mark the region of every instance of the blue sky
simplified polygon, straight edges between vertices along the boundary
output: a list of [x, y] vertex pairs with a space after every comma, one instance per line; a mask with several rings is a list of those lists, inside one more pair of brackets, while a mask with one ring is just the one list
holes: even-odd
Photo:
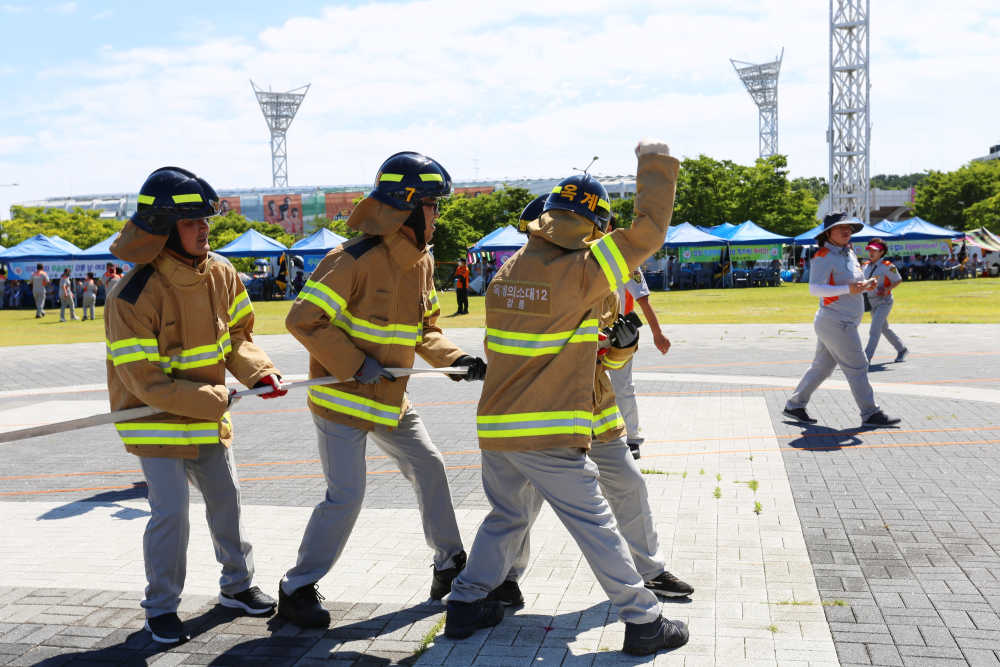
[[[788, 155], [793, 175], [827, 175], [828, 3], [814, 0], [670, 2], [555, 0], [545, 2], [429, 0], [422, 2], [323, 3], [292, 0], [280, 3], [172, 1], [168, 3], [102, 2], [49, 3], [0, 0], [0, 32], [4, 37], [0, 79], [0, 184], [18, 181], [20, 188], [0, 188], [0, 215], [6, 216], [11, 202], [48, 196], [137, 190], [148, 172], [171, 163], [197, 171], [218, 187], [270, 186], [269, 136], [248, 80], [279, 90], [313, 84], [288, 136], [290, 184], [331, 185], [369, 181], [383, 158], [399, 150], [420, 150], [442, 161], [456, 178], [483, 178], [555, 177], [599, 154], [597, 173], [624, 174], [635, 171], [630, 146], [647, 134], [667, 140], [677, 155], [706, 155], [750, 164], [757, 154], [757, 112], [729, 63], [729, 58], [763, 63], [786, 49], [779, 90], [780, 150]], [[1000, 6], [995, 1], [969, 0], [949, 5], [929, 0], [878, 0], [872, 3], [872, 173], [954, 169], [999, 141]]]

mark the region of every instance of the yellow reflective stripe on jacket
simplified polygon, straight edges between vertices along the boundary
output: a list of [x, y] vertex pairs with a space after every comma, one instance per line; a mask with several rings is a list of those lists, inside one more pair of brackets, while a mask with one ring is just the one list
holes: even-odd
[[630, 274], [624, 259], [616, 245], [611, 235], [606, 235], [596, 242], [591, 248], [605, 275], [612, 291], [616, 290], [625, 284]]
[[605, 356], [601, 357], [602, 364], [607, 368], [614, 370], [621, 369], [628, 362], [628, 358], [617, 361], [609, 358], [606, 354]]
[[486, 337], [487, 345], [489, 350], [501, 353], [522, 356], [538, 356], [558, 353], [569, 343], [596, 342], [598, 339], [598, 327], [599, 323], [597, 318], [583, 321], [576, 330], [566, 332], [542, 334], [532, 334], [502, 331], [497, 329], [487, 328]]
[[328, 315], [331, 321], [335, 320], [347, 304], [346, 300], [329, 287], [318, 282], [307, 280], [306, 285], [299, 294], [299, 298], [309, 301], [323, 309]]
[[347, 304], [346, 300], [327, 286], [310, 280], [298, 296], [320, 307], [327, 313], [332, 323], [346, 332], [350, 336], [376, 343], [415, 346], [421, 342], [422, 334], [421, 327], [417, 325], [394, 324], [388, 325], [378, 325], [353, 316], [346, 308]]
[[428, 297], [431, 304], [430, 310], [425, 311], [424, 318], [430, 317], [436, 312], [440, 312], [440, 307], [438, 298], [435, 290], [432, 289]]
[[[211, 422], [187, 424], [153, 423], [116, 423], [116, 429], [125, 445], [168, 445], [181, 446], [219, 443], [219, 423]], [[224, 421], [230, 422], [230, 415], [227, 411], [223, 418]]]
[[237, 295], [236, 299], [232, 304], [229, 309], [230, 320], [229, 325], [231, 327], [248, 314], [253, 312], [253, 308], [248, 293], [245, 291]]
[[593, 415], [593, 433], [598, 434], [624, 426], [624, 421], [616, 405], [615, 405], [602, 412]]
[[379, 403], [375, 401], [326, 387], [322, 386], [308, 387], [308, 398], [316, 404], [327, 409], [349, 415], [372, 422], [394, 427], [398, 426], [401, 406], [395, 407]]
[[594, 414], [583, 411], [561, 411], [513, 414], [494, 416], [477, 416], [477, 435], [482, 438], [503, 438], [551, 435], [598, 434], [625, 425], [616, 405], [600, 413]]
[[134, 361], [148, 360], [154, 363], [159, 363], [159, 353], [158, 342], [154, 339], [130, 338], [112, 342], [106, 338], [106, 347], [107, 359], [113, 361], [113, 365], [117, 366]]

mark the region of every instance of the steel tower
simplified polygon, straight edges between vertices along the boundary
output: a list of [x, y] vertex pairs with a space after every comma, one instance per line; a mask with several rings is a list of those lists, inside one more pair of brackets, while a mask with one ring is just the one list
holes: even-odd
[[731, 60], [733, 66], [754, 102], [759, 107], [759, 143], [760, 157], [765, 158], [778, 153], [778, 117], [777, 86], [783, 55], [783, 48], [782, 53], [773, 63], [754, 64]]
[[869, 100], [869, 0], [831, 0], [830, 31], [830, 110], [828, 135], [830, 168], [829, 187], [831, 210], [839, 209], [867, 223], [870, 221], [870, 188], [869, 165], [870, 129]]
[[286, 187], [288, 183], [287, 172], [286, 133], [311, 84], [293, 90], [285, 93], [277, 93], [265, 91], [254, 84], [251, 79], [251, 83], [271, 133], [272, 173], [273, 187]]

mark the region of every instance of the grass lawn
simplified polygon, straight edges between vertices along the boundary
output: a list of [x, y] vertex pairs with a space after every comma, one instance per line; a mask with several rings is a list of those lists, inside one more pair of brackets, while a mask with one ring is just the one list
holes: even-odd
[[[810, 323], [817, 309], [818, 299], [809, 295], [807, 285], [784, 284], [777, 288], [763, 288], [653, 292], [651, 300], [662, 324], [751, 323]], [[896, 302], [890, 320], [897, 323], [1000, 323], [1000, 279], [975, 279], [971, 280], [904, 283], [895, 293]], [[35, 320], [33, 310], [0, 310], [0, 346], [93, 342], [104, 341], [103, 308], [97, 308], [97, 321], [60, 323], [58, 309], [50, 310], [44, 319]], [[457, 308], [454, 290], [438, 293], [443, 314], [438, 323], [444, 328], [485, 326], [484, 298], [470, 296], [470, 315], [452, 316]], [[256, 319], [255, 332], [259, 334], [285, 334], [284, 319], [291, 302], [258, 302], [254, 304]]]

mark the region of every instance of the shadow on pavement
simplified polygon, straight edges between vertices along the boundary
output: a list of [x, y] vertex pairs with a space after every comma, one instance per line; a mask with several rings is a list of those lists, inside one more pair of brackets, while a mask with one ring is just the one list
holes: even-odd
[[[210, 603], [194, 614], [180, 614], [193, 639], [185, 644], [167, 645], [154, 642], [149, 632], [142, 630], [116, 630], [92, 648], [84, 650], [51, 646], [40, 646], [21, 657], [22, 661], [37, 651], [37, 659], [29, 663], [43, 667], [61, 667], [65, 665], [147, 665], [165, 653], [184, 654], [169, 664], [187, 663], [211, 666], [293, 664], [301, 659], [334, 660], [336, 665], [412, 665], [416, 660], [413, 654], [421, 637], [405, 636], [413, 624], [443, 615], [446, 608], [439, 604], [424, 603], [395, 612], [364, 618], [349, 619], [377, 609], [378, 604], [325, 603], [333, 618], [333, 628], [302, 631], [275, 614], [267, 618], [250, 617], [215, 603]], [[430, 650], [470, 654], [469, 665], [481, 651], [501, 657], [543, 649], [567, 651], [579, 635], [608, 624], [610, 603], [602, 603], [583, 611], [558, 615], [531, 614], [513, 615], [513, 608], [499, 626], [489, 631], [482, 630], [466, 640], [451, 640], [439, 634]], [[597, 650], [613, 652], [631, 664], [652, 664], [657, 655], [642, 657], [618, 655], [621, 646], [601, 646]], [[670, 617], [669, 608], [673, 603], [691, 603], [688, 599], [664, 600], [664, 615]]]
[[121, 489], [99, 493], [83, 500], [77, 500], [49, 510], [38, 517], [38, 520], [56, 520], [77, 517], [85, 514], [97, 508], [108, 507], [120, 507], [119, 511], [112, 515], [115, 519], [131, 520], [150, 516], [150, 512], [133, 508], [121, 506], [118, 502], [148, 498], [148, 490], [145, 482], [135, 482], [135, 486], [127, 489]]
[[[859, 426], [846, 429], [833, 429], [821, 426], [810, 426], [804, 428], [801, 436], [791, 439], [786, 443], [789, 448], [804, 450], [823, 451], [836, 451], [843, 448], [864, 444], [860, 436], [880, 429]], [[795, 422], [786, 419], [784, 423], [795, 426], [802, 426]]]

